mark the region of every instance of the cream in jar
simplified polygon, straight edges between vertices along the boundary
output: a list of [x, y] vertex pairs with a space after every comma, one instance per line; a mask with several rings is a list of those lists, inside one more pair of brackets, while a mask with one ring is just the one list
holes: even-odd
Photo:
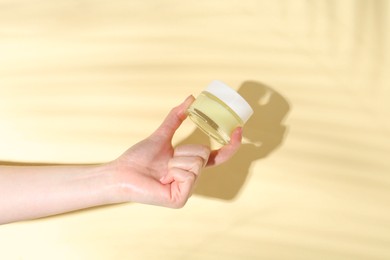
[[209, 85], [196, 99], [191, 105], [187, 111], [190, 119], [204, 132], [219, 143], [224, 145], [229, 143], [231, 134], [237, 127], [243, 127], [246, 122], [253, 113], [253, 110], [243, 97], [239, 95], [236, 91], [220, 81], [214, 80]]

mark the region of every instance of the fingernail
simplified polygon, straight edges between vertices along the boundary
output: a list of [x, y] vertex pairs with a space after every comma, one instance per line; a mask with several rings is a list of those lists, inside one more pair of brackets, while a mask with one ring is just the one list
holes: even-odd
[[241, 138], [242, 140], [243, 134], [243, 129], [244, 128], [240, 127], [239, 132]]
[[193, 98], [193, 95], [189, 95], [184, 101], [183, 103], [185, 103], [189, 101], [189, 100]]
[[243, 129], [242, 127], [238, 127], [235, 131], [235, 133], [234, 134], [239, 136], [239, 141], [243, 141], [242, 140], [243, 135], [242, 137]]
[[240, 134], [241, 136], [243, 129], [242, 127], [237, 127], [235, 131], [235, 133]]

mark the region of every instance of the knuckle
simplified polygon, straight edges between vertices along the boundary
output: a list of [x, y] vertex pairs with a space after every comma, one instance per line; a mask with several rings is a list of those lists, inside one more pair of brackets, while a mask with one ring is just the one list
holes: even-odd
[[192, 172], [189, 172], [188, 176], [187, 174], [187, 178], [190, 182], [194, 182], [196, 178], [196, 174]]
[[[204, 159], [201, 157], [196, 156], [196, 157], [193, 158], [193, 165], [191, 169], [191, 172], [195, 174], [199, 173], [202, 168], [204, 163]], [[193, 174], [192, 175], [191, 173], [192, 177], [194, 177]]]
[[198, 156], [196, 157], [195, 158], [195, 162], [197, 166], [201, 168], [203, 166], [204, 162], [204, 158], [199, 156]]
[[206, 161], [207, 161], [210, 155], [211, 151], [209, 147], [207, 146], [203, 146], [203, 154], [202, 158]]
[[176, 209], [180, 209], [184, 207], [186, 204], [188, 199], [183, 199], [185, 200], [180, 200], [175, 202], [175, 203], [172, 204], [172, 208]]
[[186, 204], [188, 200], [188, 197], [179, 197], [175, 198], [172, 198], [165, 206], [169, 208], [175, 209], [179, 209], [184, 207]]
[[170, 112], [172, 116], [176, 117], [176, 119], [180, 121], [184, 120], [184, 119], [186, 115], [181, 106], [177, 106], [173, 108], [172, 108]]

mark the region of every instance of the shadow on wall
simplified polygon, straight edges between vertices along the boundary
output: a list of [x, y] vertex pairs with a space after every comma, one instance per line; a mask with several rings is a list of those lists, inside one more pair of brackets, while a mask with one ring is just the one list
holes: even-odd
[[[205, 169], [199, 179], [194, 194], [226, 200], [231, 200], [235, 198], [243, 186], [251, 170], [252, 163], [267, 156], [278, 147], [282, 144], [286, 134], [286, 127], [283, 122], [290, 108], [289, 104], [283, 96], [270, 87], [258, 82], [252, 81], [246, 81], [239, 88], [238, 93], [245, 98], [254, 110], [254, 114], [245, 125], [243, 133], [243, 143], [239, 151], [227, 162], [219, 166]], [[208, 143], [208, 137], [197, 128], [192, 134], [178, 144], [199, 143]]]

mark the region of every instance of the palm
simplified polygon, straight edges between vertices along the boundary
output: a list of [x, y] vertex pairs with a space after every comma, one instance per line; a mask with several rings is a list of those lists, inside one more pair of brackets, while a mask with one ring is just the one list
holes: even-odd
[[[160, 143], [152, 138], [147, 138], [131, 148], [118, 159], [118, 167], [122, 180], [126, 183], [130, 183], [139, 189], [130, 189], [130, 199], [145, 203], [154, 204], [169, 203], [171, 196], [171, 189], [170, 184], [165, 185], [160, 182], [160, 179], [168, 174], [168, 165], [169, 161], [173, 156], [173, 147], [168, 143]], [[141, 199], [143, 198], [147, 198], [147, 200]]]
[[137, 170], [139, 173], [156, 180], [158, 180], [162, 177], [165, 176], [168, 170], [168, 164], [169, 160], [173, 157], [173, 148], [170, 143], [158, 141], [152, 138], [148, 138], [132, 147], [128, 152], [128, 157], [126, 152], [123, 156], [130, 158], [134, 164], [140, 167]]

